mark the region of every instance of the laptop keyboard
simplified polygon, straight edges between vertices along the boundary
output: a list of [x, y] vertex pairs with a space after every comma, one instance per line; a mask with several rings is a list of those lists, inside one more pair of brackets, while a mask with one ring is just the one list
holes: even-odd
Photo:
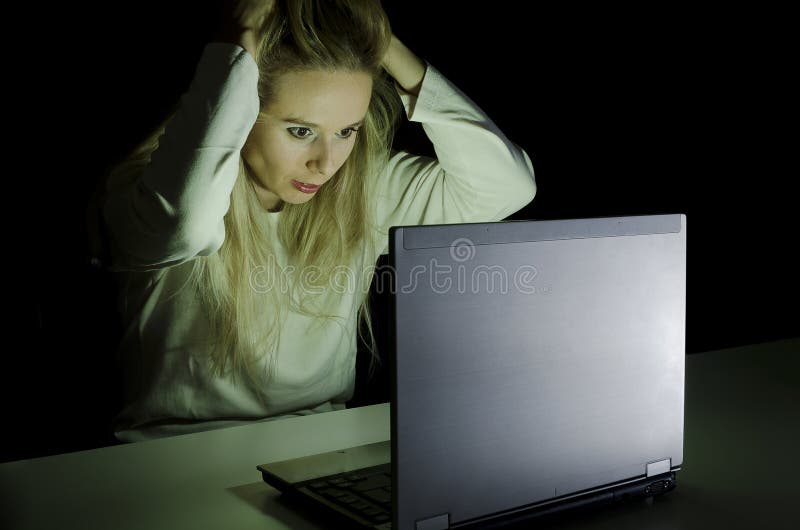
[[391, 520], [391, 469], [390, 464], [386, 464], [351, 472], [347, 472], [318, 479], [301, 485], [320, 495], [344, 509], [350, 511], [375, 524], [386, 523]]

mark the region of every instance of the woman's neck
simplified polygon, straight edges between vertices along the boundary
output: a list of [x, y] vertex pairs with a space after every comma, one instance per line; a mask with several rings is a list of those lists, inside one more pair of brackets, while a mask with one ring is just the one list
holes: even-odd
[[282, 211], [283, 208], [285, 203], [284, 201], [280, 200], [277, 205], [271, 208], [267, 208], [267, 211], [271, 213], [276, 213]]

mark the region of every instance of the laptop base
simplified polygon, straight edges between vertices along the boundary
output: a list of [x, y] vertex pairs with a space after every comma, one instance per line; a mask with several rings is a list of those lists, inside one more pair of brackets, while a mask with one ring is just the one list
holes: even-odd
[[[295, 502], [318, 511], [322, 510], [332, 518], [331, 523], [336, 528], [346, 525], [353, 528], [385, 530], [391, 529], [391, 472], [388, 463], [351, 471], [290, 484], [261, 469], [264, 481], [281, 491], [289, 502]], [[660, 475], [637, 479], [590, 492], [572, 494], [562, 499], [555, 499], [532, 506], [518, 508], [509, 513], [492, 514], [481, 518], [452, 525], [442, 525], [442, 529], [457, 528], [466, 530], [512, 528], [517, 525], [554, 516], [562, 512], [576, 513], [618, 503], [662, 495], [676, 487], [676, 470]]]

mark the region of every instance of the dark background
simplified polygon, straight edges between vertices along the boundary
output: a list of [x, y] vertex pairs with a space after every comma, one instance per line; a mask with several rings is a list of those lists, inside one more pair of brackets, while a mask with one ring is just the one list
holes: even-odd
[[[730, 6], [718, 11], [677, 6], [636, 8], [530, 6], [521, 14], [517, 3], [409, 2], [384, 2], [396, 35], [470, 96], [533, 160], [539, 192], [533, 202], [510, 219], [545, 219], [666, 213], [686, 213], [688, 234], [687, 354], [799, 336], [798, 318], [796, 188], [796, 121], [789, 111], [787, 14], [776, 12], [737, 10]], [[11, 47], [6, 67], [15, 73], [5, 114], [23, 117], [15, 127], [22, 141], [11, 144], [18, 166], [6, 170], [11, 192], [4, 205], [12, 235], [7, 308], [10, 337], [5, 348], [2, 461], [94, 448], [114, 443], [108, 423], [119, 405], [120, 388], [112, 351], [119, 331], [109, 279], [89, 266], [85, 232], [86, 204], [100, 175], [158, 121], [187, 87], [203, 47], [215, 29], [214, 9], [182, 0], [165, 9], [162, 2], [113, 2], [99, 7], [65, 6], [36, 13], [37, 24], [10, 16], [29, 32]], [[385, 370], [369, 383], [364, 375], [366, 352], [360, 347], [357, 393], [351, 406], [388, 400]], [[404, 123], [395, 146], [428, 156], [434, 153], [419, 124]], [[374, 295], [377, 338], [384, 340], [386, 296]]]

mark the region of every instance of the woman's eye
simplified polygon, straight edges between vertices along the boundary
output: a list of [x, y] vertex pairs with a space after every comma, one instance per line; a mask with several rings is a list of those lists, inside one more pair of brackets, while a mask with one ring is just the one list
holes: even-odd
[[342, 132], [348, 131], [347, 134], [342, 134], [341, 137], [346, 139], [352, 136], [352, 134], [358, 131], [360, 129], [356, 128], [351, 128], [344, 129]]
[[312, 131], [305, 127], [293, 127], [286, 129], [295, 137], [301, 139], [305, 139], [311, 136], [308, 134], [300, 134], [301, 131], [305, 131], [309, 133]]

